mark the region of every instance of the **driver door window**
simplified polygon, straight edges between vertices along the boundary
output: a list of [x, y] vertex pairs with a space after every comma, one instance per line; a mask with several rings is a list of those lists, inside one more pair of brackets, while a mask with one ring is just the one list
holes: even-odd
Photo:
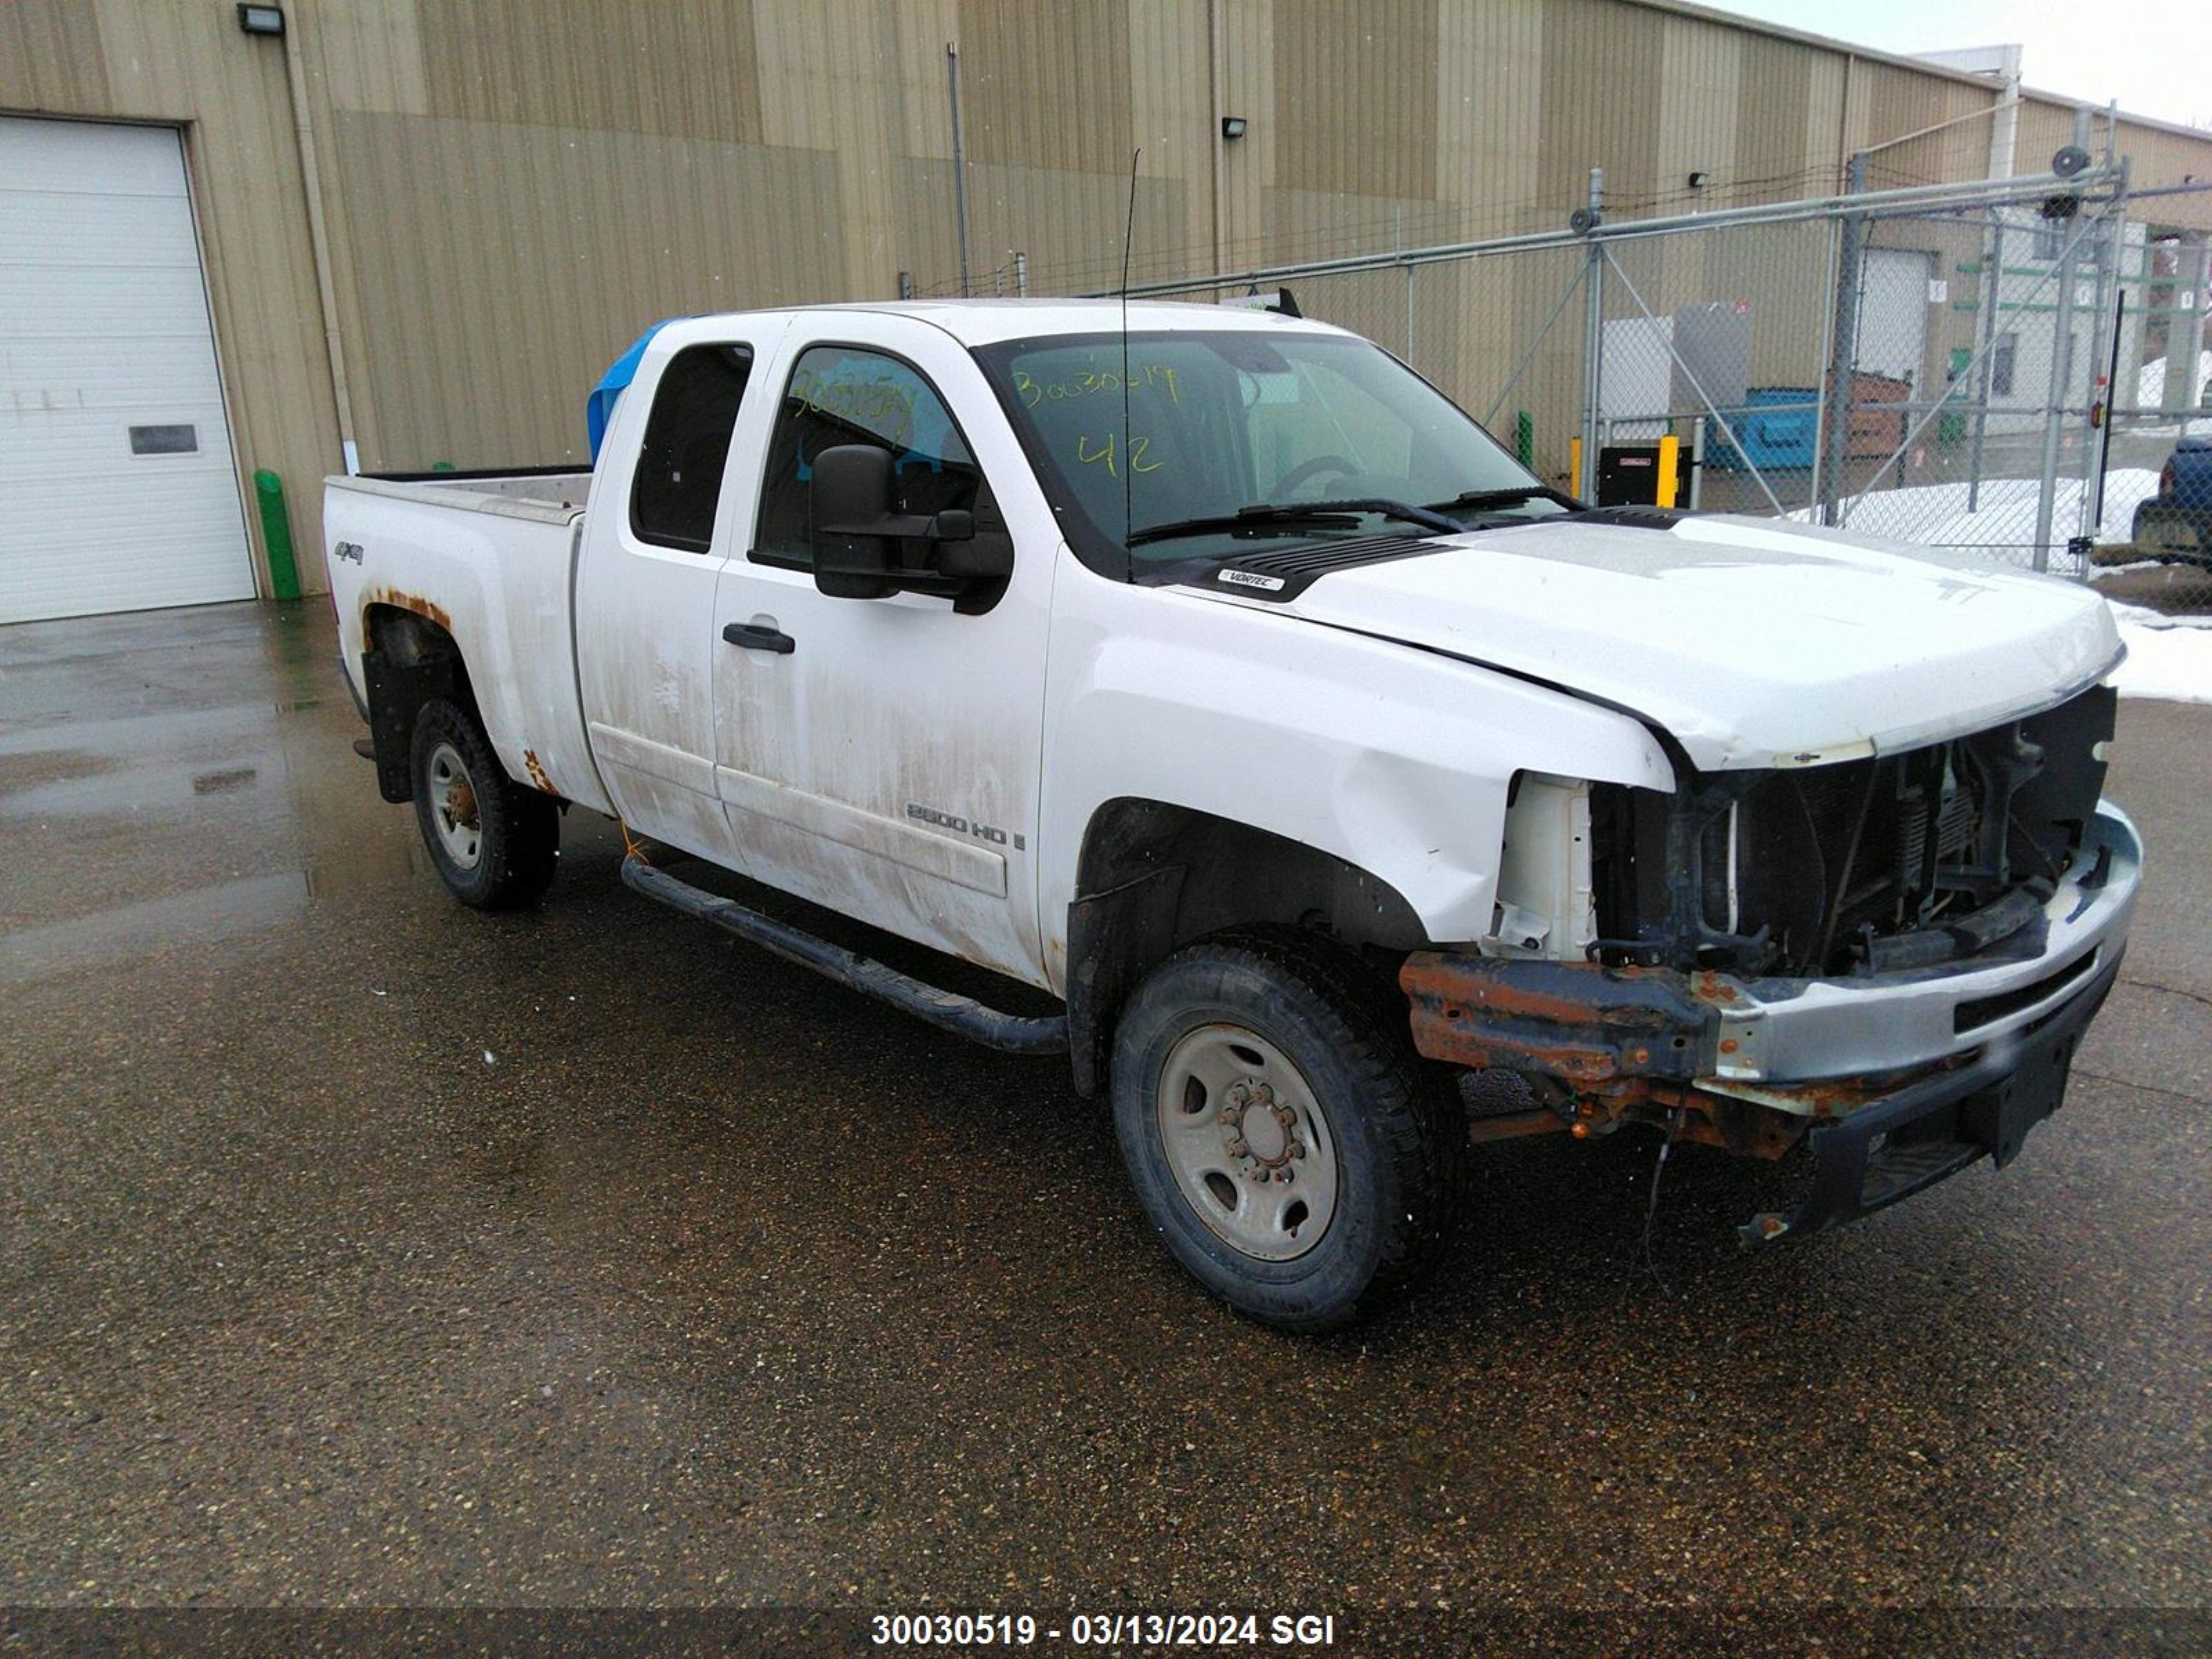
[[809, 501], [812, 458], [830, 447], [862, 443], [889, 450], [894, 457], [895, 512], [924, 517], [952, 507], [974, 512], [978, 532], [1004, 530], [985, 479], [944, 401], [921, 372], [898, 357], [858, 347], [824, 345], [806, 349], [796, 363], [769, 441], [753, 562], [800, 569], [812, 568]]

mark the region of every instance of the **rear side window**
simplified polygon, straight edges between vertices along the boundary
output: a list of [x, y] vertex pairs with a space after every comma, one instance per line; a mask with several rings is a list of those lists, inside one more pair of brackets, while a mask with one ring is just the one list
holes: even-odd
[[812, 457], [834, 445], [869, 444], [892, 453], [898, 513], [926, 516], [950, 507], [975, 512], [978, 532], [1002, 532], [1004, 526], [979, 468], [943, 399], [917, 368], [898, 358], [859, 347], [817, 346], [805, 351], [797, 362], [770, 440], [754, 561], [782, 566], [811, 568], [810, 495]]
[[631, 527], [640, 540], [702, 554], [712, 546], [717, 505], [735, 421], [751, 366], [751, 351], [743, 345], [711, 344], [685, 348], [673, 357], [659, 383], [641, 450], [631, 499]]

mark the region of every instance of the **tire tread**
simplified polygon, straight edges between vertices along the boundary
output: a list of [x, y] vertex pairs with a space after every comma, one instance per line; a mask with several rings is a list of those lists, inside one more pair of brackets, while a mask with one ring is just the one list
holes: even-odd
[[[1443, 1253], [1463, 1194], [1469, 1158], [1463, 1111], [1441, 1073], [1413, 1050], [1403, 1003], [1387, 977], [1331, 939], [1292, 927], [1241, 927], [1201, 939], [1170, 955], [1147, 976], [1147, 987], [1170, 972], [1199, 964], [1251, 973], [1286, 990], [1301, 1005], [1297, 1012], [1322, 1035], [1360, 1094], [1399, 1194], [1397, 1213], [1382, 1226], [1380, 1253], [1370, 1276], [1350, 1302], [1304, 1314], [1244, 1309], [1277, 1326], [1313, 1334], [1352, 1322], [1377, 1302], [1411, 1285]], [[1140, 986], [1131, 1008], [1142, 1004], [1147, 988]]]
[[[418, 822], [434, 863], [455, 897], [472, 908], [491, 910], [519, 908], [539, 898], [550, 885], [557, 868], [560, 822], [558, 806], [552, 799], [508, 777], [473, 712], [445, 699], [431, 699], [417, 713], [410, 758]], [[462, 757], [484, 818], [482, 878], [456, 880], [429, 819], [431, 810], [425, 776], [429, 751], [441, 738], [452, 743]]]

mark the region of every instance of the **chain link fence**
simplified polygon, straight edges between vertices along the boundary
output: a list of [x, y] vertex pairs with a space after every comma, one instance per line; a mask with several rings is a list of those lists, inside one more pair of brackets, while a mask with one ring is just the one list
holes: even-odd
[[[1303, 313], [1365, 335], [1395, 352], [1480, 419], [1540, 477], [1588, 500], [1647, 501], [1832, 526], [1967, 560], [2008, 563], [2091, 582], [2116, 600], [2184, 618], [2212, 617], [2212, 184], [2130, 197], [2124, 165], [2073, 153], [2045, 175], [1966, 183], [1890, 185], [1857, 161], [1842, 193], [1665, 217], [1608, 222], [1595, 173], [1589, 213], [1554, 231], [1136, 283], [1131, 295], [1240, 302], [1287, 289]], [[984, 291], [1032, 292], [1026, 259], [994, 274]]]

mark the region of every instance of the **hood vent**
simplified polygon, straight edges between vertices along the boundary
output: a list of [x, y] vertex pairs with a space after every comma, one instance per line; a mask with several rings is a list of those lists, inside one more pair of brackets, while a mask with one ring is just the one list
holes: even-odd
[[1692, 515], [1687, 511], [1640, 505], [1617, 505], [1589, 509], [1575, 515], [1573, 521], [1579, 526], [1595, 525], [1666, 531]]
[[1320, 577], [1336, 570], [1386, 562], [1442, 550], [1434, 536], [1393, 534], [1260, 550], [1205, 566], [1182, 577], [1184, 584], [1218, 591], [1234, 591], [1255, 598], [1280, 601], [1292, 599]]

